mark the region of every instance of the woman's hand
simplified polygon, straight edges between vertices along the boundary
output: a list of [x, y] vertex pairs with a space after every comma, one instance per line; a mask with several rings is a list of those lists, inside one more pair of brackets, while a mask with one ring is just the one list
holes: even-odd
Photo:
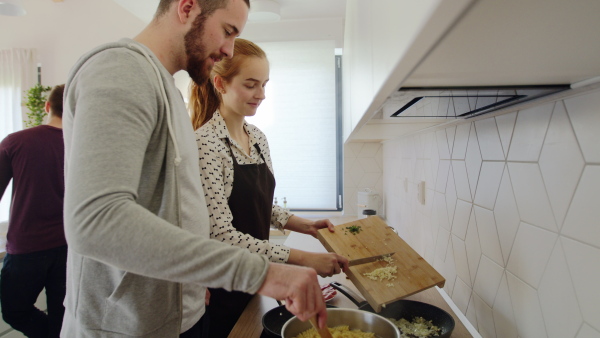
[[287, 223], [284, 228], [288, 230], [294, 231], [310, 235], [316, 238], [317, 236], [317, 232], [319, 229], [328, 228], [330, 232], [335, 232], [334, 225], [327, 219], [313, 221], [293, 215], [289, 219]]
[[348, 259], [335, 253], [316, 253], [298, 250], [296, 249], [291, 249], [288, 263], [310, 267], [314, 269], [322, 277], [329, 277], [339, 273], [348, 269]]

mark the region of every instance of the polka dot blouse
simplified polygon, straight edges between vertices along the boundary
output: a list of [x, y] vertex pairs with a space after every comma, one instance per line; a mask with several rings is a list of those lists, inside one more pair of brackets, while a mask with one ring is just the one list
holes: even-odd
[[[200, 174], [210, 218], [211, 226], [211, 238], [240, 247], [249, 249], [251, 252], [266, 255], [271, 262], [283, 263], [287, 262], [290, 252], [290, 248], [272, 243], [267, 240], [259, 240], [247, 234], [237, 231], [232, 224], [233, 216], [228, 205], [228, 200], [232, 190], [234, 178], [234, 171], [233, 162], [226, 139], [230, 141], [233, 154], [239, 164], [259, 164], [263, 162], [260, 154], [254, 146], [250, 147], [250, 155], [246, 154], [238, 143], [231, 138], [223, 118], [217, 110], [209, 121], [195, 132], [199, 155]], [[244, 122], [244, 128], [249, 136], [251, 145], [258, 143], [269, 169], [273, 173], [272, 165], [268, 143], [264, 133], [253, 125]], [[279, 206], [273, 204], [270, 227], [282, 230], [288, 220], [292, 215]]]

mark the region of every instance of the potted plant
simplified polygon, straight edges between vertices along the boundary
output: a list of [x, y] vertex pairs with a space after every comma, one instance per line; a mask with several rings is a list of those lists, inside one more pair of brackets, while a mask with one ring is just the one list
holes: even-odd
[[28, 119], [24, 121], [26, 127], [32, 127], [37, 126], [42, 124], [45, 116], [46, 116], [45, 107], [45, 103], [47, 99], [47, 95], [45, 93], [51, 90], [51, 86], [43, 86], [39, 83], [26, 91], [25, 104], [29, 111], [27, 114]]

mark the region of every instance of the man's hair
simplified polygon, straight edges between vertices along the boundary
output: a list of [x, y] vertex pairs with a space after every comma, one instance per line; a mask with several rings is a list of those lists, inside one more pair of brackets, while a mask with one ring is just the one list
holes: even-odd
[[[202, 14], [206, 17], [212, 14], [216, 10], [227, 6], [229, 0], [197, 0], [202, 10]], [[167, 12], [172, 4], [180, 0], [160, 0], [158, 7], [155, 14], [154, 19], [158, 18]], [[250, 0], [244, 0], [245, 3], [250, 7]]]
[[63, 109], [63, 97], [65, 85], [61, 84], [54, 87], [51, 91], [48, 97], [48, 101], [50, 105], [50, 110], [52, 115], [62, 119]]

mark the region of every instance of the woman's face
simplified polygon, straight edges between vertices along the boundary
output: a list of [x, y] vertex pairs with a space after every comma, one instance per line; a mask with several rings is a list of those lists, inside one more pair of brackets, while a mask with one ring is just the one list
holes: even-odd
[[269, 79], [269, 66], [268, 62], [265, 58], [255, 57], [249, 57], [242, 63], [240, 71], [229, 83], [223, 83], [225, 93], [222, 93], [222, 105], [221, 110], [238, 115], [242, 117], [251, 116], [255, 115], [258, 107], [265, 98], [265, 86]]

